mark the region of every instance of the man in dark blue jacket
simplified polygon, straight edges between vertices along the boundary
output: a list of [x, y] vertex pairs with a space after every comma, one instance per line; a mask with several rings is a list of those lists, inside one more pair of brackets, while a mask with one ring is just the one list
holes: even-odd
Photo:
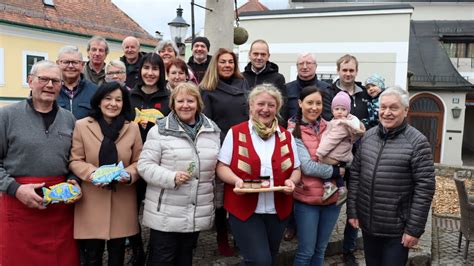
[[324, 119], [329, 121], [332, 117], [331, 108], [331, 103], [333, 96], [331, 92], [331, 85], [318, 79], [316, 74], [317, 64], [316, 59], [314, 54], [305, 52], [299, 55], [296, 63], [298, 74], [297, 79], [286, 84], [287, 100], [283, 108], [285, 113], [282, 115], [287, 119], [295, 116], [299, 107], [298, 102], [301, 90], [305, 87], [310, 86], [314, 86], [320, 89], [323, 93], [323, 111], [322, 116]]
[[89, 80], [84, 79], [81, 73], [84, 64], [82, 54], [76, 46], [64, 46], [59, 50], [57, 62], [62, 72], [62, 78], [63, 80], [60, 93], [57, 99], [59, 106], [72, 112], [76, 119], [80, 119], [88, 116], [91, 109], [90, 100], [97, 89], [97, 86]]

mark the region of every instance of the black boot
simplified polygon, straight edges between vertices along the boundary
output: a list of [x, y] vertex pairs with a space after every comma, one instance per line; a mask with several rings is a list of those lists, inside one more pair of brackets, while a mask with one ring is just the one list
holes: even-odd
[[104, 241], [100, 240], [79, 240], [80, 258], [81, 266], [102, 266], [102, 257], [104, 249]]
[[136, 266], [144, 266], [145, 264], [145, 254], [141, 237], [141, 233], [136, 234], [136, 235], [129, 237], [130, 245], [130, 246], [132, 250], [132, 254], [131, 258], [129, 262], [129, 265]]

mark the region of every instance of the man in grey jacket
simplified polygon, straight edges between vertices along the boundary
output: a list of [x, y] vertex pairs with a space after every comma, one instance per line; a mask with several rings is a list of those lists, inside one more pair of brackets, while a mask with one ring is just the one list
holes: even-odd
[[353, 227], [362, 229], [364, 245], [366, 265], [406, 265], [409, 249], [414, 247], [423, 233], [430, 208], [435, 189], [435, 175], [431, 147], [425, 136], [416, 129], [407, 124], [406, 119], [409, 107], [409, 97], [406, 91], [398, 87], [390, 87], [380, 95], [379, 126], [368, 130], [362, 139], [351, 168], [351, 178], [349, 182], [349, 192], [347, 210], [348, 221]]
[[[37, 193], [42, 187], [49, 186], [65, 181], [65, 177], [68, 172], [68, 162], [75, 119], [71, 112], [59, 107], [56, 102], [61, 86], [61, 70], [56, 64], [50, 61], [40, 61], [34, 65], [28, 78], [28, 83], [31, 90], [31, 98], [0, 108], [0, 246], [6, 252], [0, 253], [0, 265], [31, 265], [40, 262], [47, 264], [55, 264], [59, 261], [65, 265], [76, 265], [78, 261], [77, 247], [73, 238], [73, 206], [62, 203], [44, 206], [43, 197]], [[42, 246], [42, 252], [35, 251], [32, 247], [38, 245]], [[77, 186], [77, 181], [69, 181]]]

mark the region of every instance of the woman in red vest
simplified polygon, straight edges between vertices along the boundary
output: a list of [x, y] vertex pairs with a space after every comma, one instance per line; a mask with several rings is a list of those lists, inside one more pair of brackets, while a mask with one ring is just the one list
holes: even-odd
[[[292, 193], [300, 178], [299, 160], [296, 151], [296, 144], [291, 134], [279, 125], [276, 117], [282, 105], [282, 95], [272, 84], [262, 84], [255, 87], [251, 92], [248, 99], [250, 112], [250, 120], [232, 127], [228, 132], [223, 143], [218, 159], [217, 174], [225, 182], [224, 199], [224, 207], [229, 213], [229, 220], [235, 239], [243, 257], [243, 265], [276, 265], [276, 261], [279, 247], [293, 204]], [[232, 190], [236, 188], [243, 188], [244, 180], [258, 180], [260, 179], [268, 179], [271, 187], [283, 186], [287, 187], [283, 191], [273, 192], [245, 193], [237, 193]]]
[[290, 120], [288, 126], [296, 140], [298, 157], [301, 161], [301, 181], [295, 189], [293, 195], [295, 199], [293, 211], [297, 226], [298, 248], [295, 257], [294, 265], [323, 265], [325, 251], [330, 237], [338, 218], [341, 207], [336, 205], [338, 197], [338, 192], [326, 200], [321, 200], [324, 193], [323, 181], [332, 177], [339, 177], [344, 175], [344, 168], [320, 163], [316, 153], [322, 135], [326, 128], [326, 122], [321, 116], [323, 108], [322, 92], [314, 86], [304, 87], [300, 94], [299, 101], [299, 108], [296, 117]]

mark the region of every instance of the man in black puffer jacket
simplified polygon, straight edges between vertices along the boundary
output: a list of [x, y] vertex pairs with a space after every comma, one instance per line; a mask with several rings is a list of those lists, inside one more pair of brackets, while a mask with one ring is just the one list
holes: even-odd
[[[249, 59], [250, 61], [245, 68], [242, 74], [251, 89], [257, 85], [264, 83], [269, 83], [274, 85], [282, 94], [285, 102], [286, 100], [286, 94], [285, 79], [283, 75], [279, 73], [279, 67], [274, 63], [269, 61], [270, 55], [268, 43], [264, 40], [259, 39], [252, 42], [249, 53]], [[288, 117], [283, 117], [279, 120], [279, 124], [286, 127]], [[283, 115], [283, 110], [279, 113]]]
[[352, 164], [347, 211], [350, 224], [356, 228], [361, 227], [363, 235], [366, 265], [405, 265], [408, 258], [409, 249], [416, 245], [424, 230], [435, 188], [435, 175], [431, 147], [425, 136], [416, 129], [407, 124], [406, 119], [408, 111], [409, 97], [406, 91], [398, 87], [392, 87], [384, 91], [380, 97], [379, 126], [368, 130], [362, 139]]

